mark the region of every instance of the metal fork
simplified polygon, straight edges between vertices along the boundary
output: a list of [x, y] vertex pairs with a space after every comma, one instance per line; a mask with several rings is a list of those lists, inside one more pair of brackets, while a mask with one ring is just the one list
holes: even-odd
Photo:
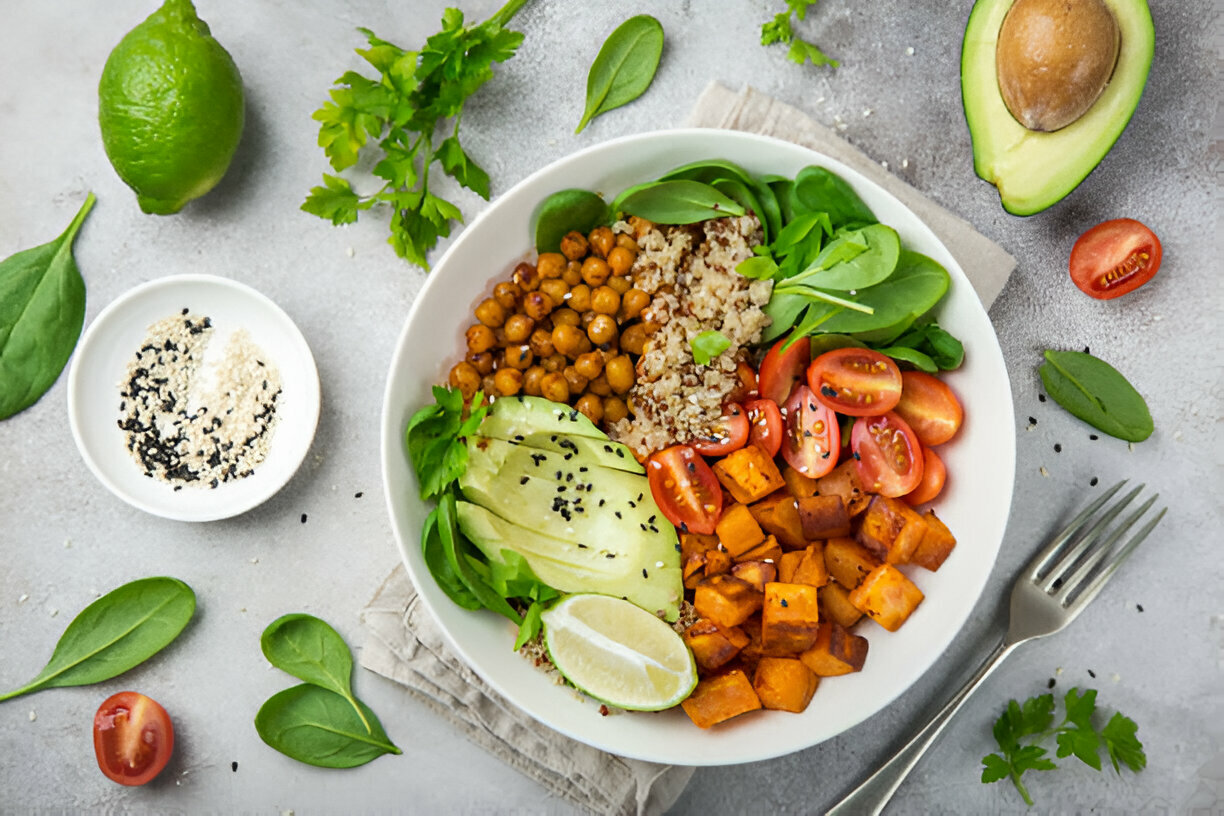
[[1150, 509], [1160, 494], [1154, 495], [1111, 531], [1106, 529], [1144, 489], [1142, 483], [1094, 520], [1094, 516], [1127, 482], [1123, 479], [1088, 506], [1031, 561], [1017, 579], [1012, 589], [1008, 633], [971, 677], [927, 725], [876, 772], [828, 812], [827, 816], [859, 816], [866, 813], [879, 814], [903, 781], [968, 697], [1016, 647], [1030, 640], [1056, 633], [1068, 625], [1097, 595], [1122, 562], [1144, 540], [1168, 510], [1162, 507], [1133, 537], [1115, 549], [1115, 545]]

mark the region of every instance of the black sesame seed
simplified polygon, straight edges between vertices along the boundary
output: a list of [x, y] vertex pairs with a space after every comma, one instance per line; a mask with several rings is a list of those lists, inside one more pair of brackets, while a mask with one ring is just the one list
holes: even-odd
[[1095, 679], [1096, 675], [1094, 671], [1090, 669], [1086, 670], [1090, 676], [1091, 677]]
[[362, 498], [364, 494], [362, 493], [364, 492], [360, 491], [355, 493], [354, 498], [358, 499]]
[[615, 554], [613, 553], [607, 553], [605, 557], [609, 559], [611, 559], [615, 558]]
[[1056, 682], [1054, 678], [1050, 678], [1047, 683], [1047, 688], [1052, 689], [1055, 687]]
[[1062, 449], [1062, 447], [1060, 443], [1055, 443], [1053, 447], [1053, 448], [1056, 453], [1060, 453]]
[[643, 568], [642, 571], [643, 578], [648, 578], [648, 572], [646, 568]]
[[1034, 426], [1037, 425], [1037, 421], [1034, 417], [1030, 416], [1028, 418], [1028, 422], [1030, 426]]
[[781, 600], [781, 605], [784, 607], [788, 607], [788, 601], [784, 598], [782, 599]]
[[1039, 401], [1043, 403], [1046, 402], [1046, 396], [1043, 394], [1039, 394], [1038, 397]]
[[300, 523], [305, 524], [307, 521], [308, 517], [306, 513], [302, 513], [300, 517]]
[[524, 485], [528, 483], [529, 479], [529, 477], [525, 475], [520, 478], [520, 485]]
[[232, 772], [236, 772], [238, 769], [238, 763], [237, 761], [233, 761], [232, 763], [231, 761], [231, 766]]
[[1098, 483], [1098, 479], [1097, 477], [1093, 477], [1090, 481], [1090, 486], [1096, 486]]
[[605, 500], [601, 498], [599, 501], [598, 506], [602, 508], [605, 504]]
[[856, 461], [860, 461], [861, 459], [859, 452], [855, 451], [852, 453], [853, 457]]
[[1095, 434], [1089, 434], [1089, 439], [1093, 441], [1097, 441], [1099, 438], [1099, 436]]
[[623, 517], [620, 511], [615, 511], [615, 515], [617, 519], [622, 519]]
[[1144, 612], [1144, 608], [1141, 603], [1136, 605], [1137, 610], [1141, 613]]

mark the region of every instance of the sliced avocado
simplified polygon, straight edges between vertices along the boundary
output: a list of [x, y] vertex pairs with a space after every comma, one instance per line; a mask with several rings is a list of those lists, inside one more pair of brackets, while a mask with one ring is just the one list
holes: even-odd
[[[486, 437], [543, 451], [548, 451], [582, 458], [584, 462], [637, 474], [644, 474], [644, 468], [634, 457], [631, 450], [625, 445], [605, 439], [599, 439], [538, 431], [526, 434], [518, 433], [509, 438], [500, 436]], [[500, 433], [502, 429], [495, 427], [494, 431]], [[481, 425], [481, 431], [485, 431], [485, 424]]]
[[[682, 586], [680, 567], [674, 547], [662, 543], [661, 539], [629, 534], [620, 536], [603, 546], [552, 538], [508, 521], [478, 505], [461, 501], [456, 504], [458, 523], [463, 532], [491, 561], [504, 561], [502, 551], [511, 550], [520, 554], [541, 581], [563, 592], [592, 592], [623, 598], [652, 613], [661, 614], [669, 621], [677, 619]], [[665, 546], [671, 555], [658, 551]]]
[[1140, 99], [1148, 74], [1154, 50], [1154, 28], [1146, 0], [1103, 0], [1116, 19], [1120, 33], [1117, 61], [1107, 86], [1082, 116], [1063, 128], [1050, 132], [1031, 130], [1020, 124], [1007, 108], [999, 88], [996, 57], [1000, 30], [1014, 0], [978, 0], [969, 17], [963, 42], [961, 68], [963, 104], [973, 144], [976, 174], [998, 188], [1003, 207], [1012, 214], [1029, 215], [1044, 210], [1070, 193], [1104, 157], [1125, 128]]
[[608, 437], [594, 425], [588, 418], [576, 409], [538, 397], [525, 396], [501, 397], [494, 401], [480, 428], [480, 433], [493, 438], [511, 440], [517, 436], [541, 432], [548, 434], [563, 434], [604, 440]]

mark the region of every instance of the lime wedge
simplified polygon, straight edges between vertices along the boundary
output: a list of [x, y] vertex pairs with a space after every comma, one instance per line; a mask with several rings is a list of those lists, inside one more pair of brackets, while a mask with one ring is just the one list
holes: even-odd
[[630, 602], [615, 597], [592, 594], [574, 594], [566, 597], [541, 615], [545, 643], [553, 663], [566, 679], [588, 695], [618, 708], [652, 711], [675, 706], [688, 696], [697, 683], [696, 665], [682, 637], [664, 621]]

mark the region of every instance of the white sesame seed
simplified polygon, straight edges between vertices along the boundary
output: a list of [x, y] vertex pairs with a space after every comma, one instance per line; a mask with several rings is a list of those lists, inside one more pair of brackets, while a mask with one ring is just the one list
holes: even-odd
[[886, 160], [882, 160], [880, 163], [881, 167], [886, 170], [889, 169], [889, 164]]
[[912, 47], [907, 47], [905, 51], [906, 55], [909, 56], [913, 56], [915, 53], [915, 49]]
[[351, 258], [355, 256], [355, 251], [354, 247], [348, 246], [345, 251], [347, 256]]
[[29, 595], [24, 593], [18, 598], [17, 603], [22, 604], [29, 599]]
[[1047, 477], [1048, 479], [1049, 475], [1048, 470], [1043, 466], [1041, 467], [1040, 468], [1040, 472], [1043, 477]]
[[57, 616], [59, 612], [58, 608], [52, 608], [50, 611], [50, 615], [51, 617], [55, 617]]
[[903, 159], [901, 166], [903, 170], [904, 169], [908, 168], [909, 164], [909, 163], [908, 159]]
[[28, 716], [29, 721], [32, 722], [36, 721], [37, 717], [36, 711], [30, 709]]
[[868, 108], [863, 110], [862, 115], [865, 119], [873, 114], [873, 109]]

